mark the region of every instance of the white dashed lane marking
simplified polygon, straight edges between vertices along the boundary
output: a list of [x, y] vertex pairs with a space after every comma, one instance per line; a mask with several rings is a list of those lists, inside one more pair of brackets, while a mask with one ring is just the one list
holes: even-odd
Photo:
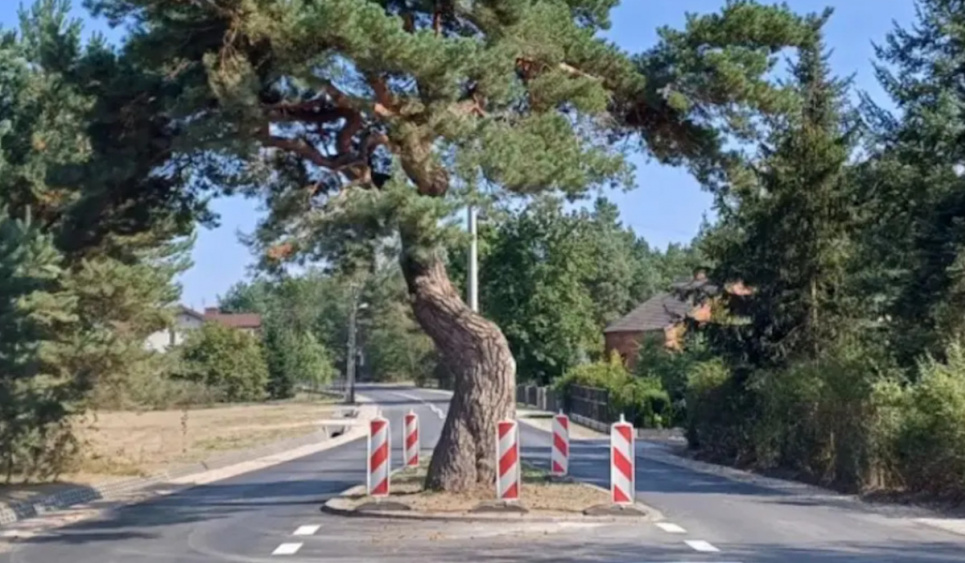
[[294, 531], [293, 535], [298, 536], [308, 536], [313, 535], [320, 529], [320, 525], [303, 525], [298, 528]]
[[688, 540], [684, 542], [688, 545], [688, 546], [697, 551], [702, 552], [719, 552], [720, 550], [708, 542], [701, 540]]
[[686, 530], [678, 525], [672, 523], [666, 522], [659, 522], [655, 524], [664, 531], [669, 533], [682, 534], [686, 533]]
[[272, 552], [272, 555], [293, 555], [297, 553], [303, 545], [302, 543], [283, 543], [277, 548]]

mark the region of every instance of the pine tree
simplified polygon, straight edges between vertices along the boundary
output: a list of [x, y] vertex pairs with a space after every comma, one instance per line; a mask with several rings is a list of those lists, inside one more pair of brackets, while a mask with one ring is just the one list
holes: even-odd
[[[16, 218], [31, 213], [32, 225], [53, 238], [56, 248], [65, 254], [63, 285], [76, 296], [81, 344], [72, 356], [63, 358], [79, 378], [89, 375], [95, 379], [77, 383], [107, 398], [119, 394], [127, 375], [144, 367], [149, 357], [142, 344], [147, 335], [171, 323], [170, 305], [180, 297], [174, 278], [188, 266], [185, 257], [192, 243], [191, 230], [164, 206], [156, 204], [145, 218], [143, 209], [135, 209], [142, 221], [132, 226], [130, 201], [115, 199], [124, 191], [112, 190], [111, 181], [136, 187], [142, 180], [158, 187], [166, 184], [161, 177], [140, 177], [155, 168], [157, 151], [138, 150], [125, 131], [139, 129], [137, 120], [119, 119], [125, 105], [106, 106], [103, 96], [133, 96], [136, 84], [125, 83], [117, 57], [99, 36], [83, 46], [80, 21], [69, 19], [70, 3], [65, 0], [39, 0], [21, 11], [19, 28], [2, 34], [0, 71], [0, 201]], [[92, 232], [81, 228], [78, 219], [94, 205], [104, 211], [91, 221], [97, 227]], [[124, 208], [119, 217], [105, 212], [112, 208]]]
[[[135, 65], [168, 84], [149, 100], [166, 108], [139, 107], [169, 126], [158, 133], [165, 139], [176, 132], [179, 151], [171, 168], [192, 170], [193, 184], [263, 194], [272, 213], [259, 238], [270, 260], [344, 258], [371, 252], [366, 243], [397, 233], [402, 243], [401, 263], [416, 320], [435, 343], [447, 368], [456, 375], [456, 392], [427, 477], [428, 487], [458, 491], [491, 482], [496, 468], [491, 445], [497, 420], [513, 414], [515, 363], [497, 325], [468, 309], [450, 282], [439, 248], [449, 235], [441, 221], [467, 201], [553, 190], [577, 198], [592, 186], [627, 183], [628, 169], [612, 137], [639, 132], [650, 150], [664, 160], [693, 160], [696, 170], [719, 158], [723, 140], [712, 124], [719, 116], [738, 126], [740, 109], [776, 105], [782, 95], [765, 81], [776, 51], [802, 37], [801, 20], [782, 7], [766, 8], [747, 1], [729, 2], [722, 15], [690, 18], [687, 32], [665, 32], [662, 46], [637, 62], [598, 36], [617, 0], [480, 0], [342, 0], [275, 2], [148, 0], [88, 0], [99, 14], [138, 25], [126, 49]], [[124, 192], [141, 205], [155, 195], [162, 203], [191, 201], [192, 189], [154, 191], [143, 183]]]
[[156, 353], [145, 348], [144, 343], [149, 335], [172, 326], [181, 292], [175, 279], [190, 267], [189, 253], [194, 243], [193, 237], [161, 243], [154, 232], [139, 235], [107, 237], [97, 249], [89, 249], [82, 258], [77, 259], [65, 280], [65, 285], [76, 297], [81, 330], [86, 344], [72, 360], [75, 372], [92, 374], [95, 378], [86, 384], [95, 394], [93, 407], [115, 407], [130, 394], [130, 386], [139, 384], [134, 376], [140, 370], [151, 370], [157, 378], [168, 377], [164, 370], [173, 369], [168, 363], [156, 361]]
[[0, 453], [8, 481], [15, 472], [30, 477], [45, 477], [59, 472], [70, 453], [73, 440], [68, 417], [81, 405], [84, 390], [78, 383], [84, 375], [71, 372], [67, 358], [76, 352], [76, 298], [63, 287], [62, 255], [54, 247], [51, 237], [31, 222], [28, 209], [24, 219], [12, 219], [4, 209], [0, 214], [0, 332], [3, 336], [0, 340]]

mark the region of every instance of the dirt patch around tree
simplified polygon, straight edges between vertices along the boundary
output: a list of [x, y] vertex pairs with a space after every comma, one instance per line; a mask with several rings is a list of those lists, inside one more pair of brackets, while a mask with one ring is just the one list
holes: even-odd
[[[522, 481], [519, 504], [537, 516], [580, 516], [585, 509], [594, 506], [607, 504], [609, 500], [608, 491], [570, 480], [556, 480], [545, 471], [524, 463], [522, 471]], [[425, 490], [423, 486], [429, 460], [424, 460], [420, 467], [399, 472], [391, 477], [391, 495], [381, 502], [396, 502], [408, 506], [413, 514], [456, 515], [465, 515], [481, 504], [496, 499], [494, 486], [480, 487], [461, 494]], [[339, 509], [351, 511], [365, 504], [376, 502], [374, 498], [364, 494], [349, 494], [338, 498]]]

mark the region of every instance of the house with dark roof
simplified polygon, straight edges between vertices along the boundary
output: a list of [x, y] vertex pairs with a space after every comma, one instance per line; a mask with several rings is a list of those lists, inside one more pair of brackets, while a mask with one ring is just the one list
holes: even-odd
[[169, 327], [151, 334], [145, 341], [145, 348], [159, 352], [165, 352], [170, 348], [182, 344], [190, 331], [201, 327], [206, 322], [214, 322], [255, 335], [261, 334], [262, 319], [260, 315], [251, 313], [231, 314], [222, 313], [218, 308], [206, 308], [204, 314], [187, 307], [180, 305], [176, 311], [173, 324]]
[[617, 350], [630, 370], [635, 367], [640, 347], [646, 337], [662, 337], [666, 348], [679, 349], [684, 321], [689, 318], [701, 322], [710, 321], [711, 309], [711, 298], [719, 294], [720, 288], [708, 280], [704, 269], [697, 269], [692, 278], [687, 279], [671, 284], [670, 291], [659, 293], [639, 305], [623, 317], [612, 322], [604, 330], [606, 355]]
[[228, 327], [233, 328], [254, 334], [260, 333], [262, 325], [262, 319], [261, 315], [252, 313], [238, 313], [234, 314], [222, 313], [218, 307], [210, 307], [205, 309], [204, 316], [204, 321], [218, 323]]

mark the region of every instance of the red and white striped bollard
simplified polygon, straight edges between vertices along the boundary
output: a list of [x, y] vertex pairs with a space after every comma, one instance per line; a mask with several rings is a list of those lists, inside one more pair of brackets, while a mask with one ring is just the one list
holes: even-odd
[[370, 422], [367, 463], [368, 463], [367, 480], [368, 495], [375, 497], [384, 497], [389, 495], [390, 483], [390, 434], [389, 421], [378, 414]]
[[420, 463], [420, 448], [419, 425], [418, 415], [411, 410], [404, 417], [404, 445], [405, 467], [418, 467]]
[[565, 476], [568, 472], [568, 462], [570, 449], [569, 438], [569, 417], [561, 412], [554, 416], [552, 430], [553, 438], [553, 442], [551, 450], [551, 475], [556, 476]]
[[633, 504], [635, 492], [635, 469], [634, 428], [632, 424], [625, 421], [624, 417], [621, 413], [620, 421], [613, 424], [610, 431], [611, 441], [611, 499], [614, 504], [623, 505]]
[[502, 501], [519, 501], [520, 474], [518, 428], [517, 421], [507, 419], [497, 423], [497, 438], [496, 449], [498, 464], [498, 471], [496, 479], [497, 498]]

